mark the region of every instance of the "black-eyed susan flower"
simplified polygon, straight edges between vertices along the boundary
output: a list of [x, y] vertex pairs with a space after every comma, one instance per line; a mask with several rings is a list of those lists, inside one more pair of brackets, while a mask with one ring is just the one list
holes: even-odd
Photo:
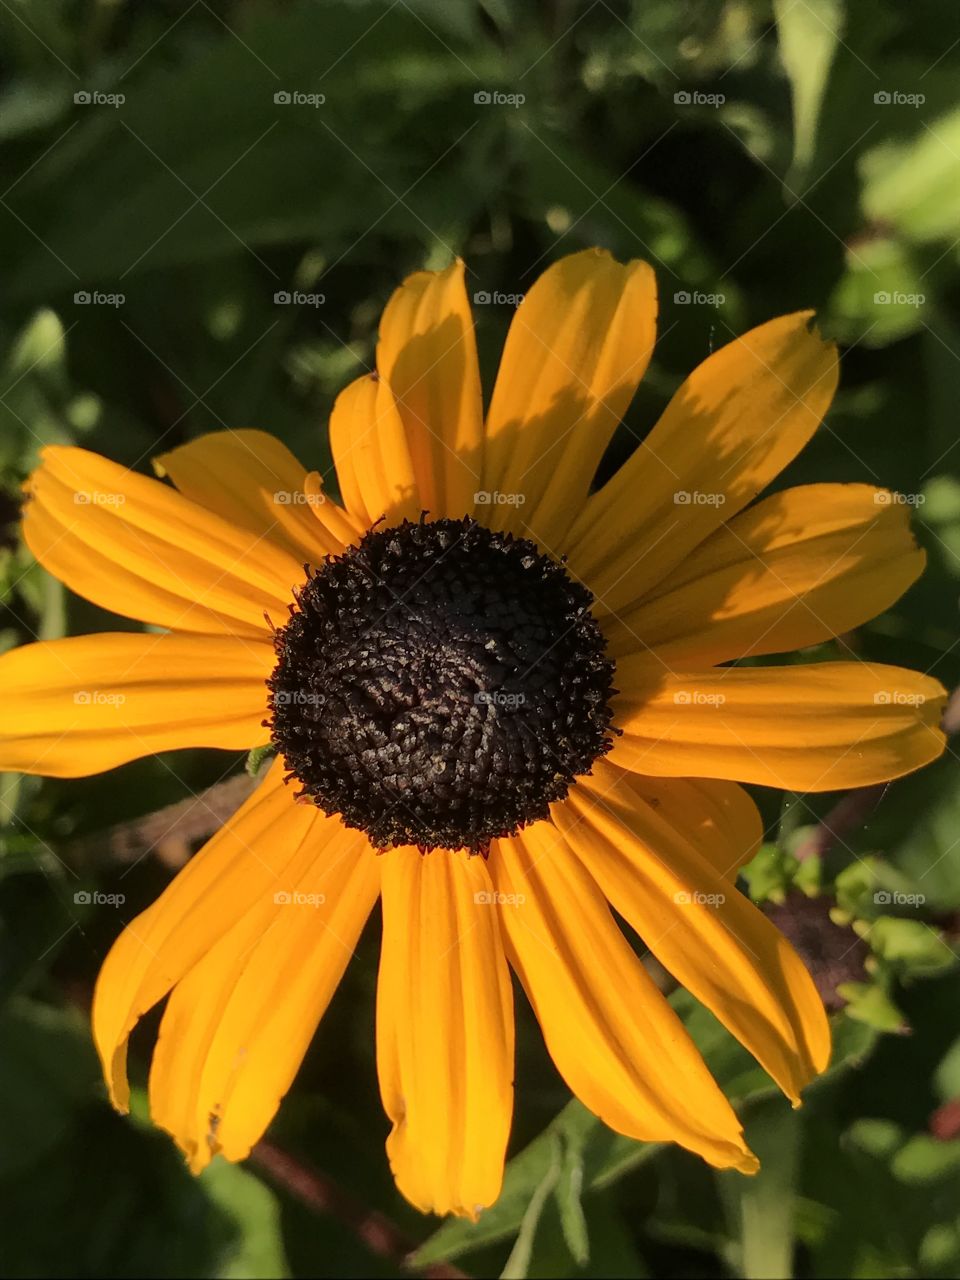
[[60, 776], [86, 775], [150, 753], [182, 747], [249, 748], [272, 742], [278, 755], [255, 794], [116, 941], [97, 982], [93, 1027], [114, 1105], [127, 1107], [126, 1042], [139, 1018], [167, 996], [149, 1081], [151, 1113], [200, 1171], [216, 1153], [242, 1160], [276, 1113], [377, 899], [384, 919], [375, 1034], [390, 1161], [401, 1191], [420, 1209], [471, 1215], [497, 1199], [512, 1116], [513, 968], [535, 1011], [554, 1061], [575, 1094], [612, 1128], [638, 1139], [676, 1141], [718, 1167], [756, 1168], [734, 1113], [614, 918], [612, 906], [672, 974], [741, 1040], [793, 1101], [830, 1058], [829, 1024], [812, 981], [791, 946], [733, 884], [761, 838], [760, 817], [742, 782], [813, 791], [873, 784], [913, 770], [940, 754], [941, 686], [922, 674], [854, 660], [796, 665], [727, 665], [812, 645], [845, 632], [887, 608], [922, 571], [903, 506], [869, 485], [811, 485], [753, 501], [817, 431], [837, 384], [837, 356], [802, 313], [775, 319], [716, 351], [683, 383], [646, 439], [607, 484], [590, 491], [599, 462], [645, 370], [655, 341], [655, 283], [649, 267], [590, 250], [559, 261], [532, 288], [513, 320], [486, 416], [462, 265], [410, 277], [385, 308], [374, 375], [361, 377], [338, 398], [329, 427], [342, 505], [274, 439], [254, 429], [208, 435], [158, 458], [153, 481], [78, 448], [48, 448], [29, 484], [25, 540], [48, 570], [98, 605], [162, 629], [159, 633], [93, 635], [31, 645], [0, 658], [4, 710], [0, 768]]

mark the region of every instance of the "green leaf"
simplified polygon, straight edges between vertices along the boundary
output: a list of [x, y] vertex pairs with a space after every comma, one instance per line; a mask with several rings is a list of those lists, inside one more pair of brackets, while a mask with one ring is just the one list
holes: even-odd
[[542, 1177], [528, 1203], [522, 1218], [517, 1239], [502, 1273], [502, 1280], [520, 1280], [527, 1275], [532, 1254], [535, 1235], [549, 1195], [555, 1186], [560, 1176], [562, 1156], [559, 1135], [554, 1134], [551, 1144], [552, 1156]]
[[852, 862], [837, 875], [834, 885], [834, 891], [838, 907], [852, 917], [871, 918], [876, 912], [873, 896], [879, 886], [882, 864], [874, 857], [864, 857]]
[[741, 868], [740, 874], [745, 878], [750, 898], [756, 902], [774, 901], [782, 902], [794, 879], [798, 866], [797, 860], [779, 843], [768, 842], [763, 844], [751, 861]]
[[[287, 5], [281, 15], [251, 9], [252, 19], [230, 29], [233, 38], [199, 43], [194, 56], [170, 66], [145, 57], [121, 84], [127, 100], [116, 109], [76, 107], [64, 93], [64, 118], [77, 126], [64, 135], [50, 163], [29, 168], [7, 201], [17, 215], [4, 244], [8, 289], [20, 298], [114, 285], [133, 304], [139, 275], [173, 265], [241, 255], [260, 268], [265, 299], [290, 285], [262, 260], [261, 248], [298, 241], [321, 242], [330, 260], [376, 226], [379, 235], [400, 228], [445, 244], [444, 224], [469, 222], [484, 196], [483, 188], [463, 177], [475, 153], [471, 127], [479, 124], [472, 94], [481, 76], [495, 86], [504, 72], [503, 58], [478, 34], [469, 43], [434, 14], [428, 26], [405, 6], [336, 1]], [[317, 94], [319, 79], [323, 103], [276, 102], [275, 94]], [[419, 114], [429, 108], [429, 132], [417, 125]], [[442, 169], [432, 163], [446, 150], [450, 154]], [[345, 54], [362, 44], [362, 57]], [[76, 315], [88, 323], [90, 307]], [[355, 125], [362, 114], [362, 141]]]
[[567, 1139], [563, 1146], [563, 1155], [561, 1169], [554, 1191], [564, 1238], [572, 1256], [581, 1267], [585, 1266], [591, 1257], [586, 1219], [581, 1199], [584, 1173], [583, 1154], [583, 1143]]
[[878, 1159], [888, 1159], [898, 1150], [903, 1140], [901, 1127], [893, 1121], [877, 1118], [864, 1118], [854, 1122], [848, 1131], [848, 1138], [851, 1143]]
[[813, 897], [821, 896], [824, 892], [823, 881], [823, 862], [820, 856], [809, 856], [798, 862], [794, 876], [793, 883], [794, 888], [807, 895]]
[[924, 1235], [918, 1250], [920, 1274], [924, 1275], [949, 1277], [957, 1274], [960, 1263], [960, 1226], [955, 1222], [933, 1223]]
[[781, 805], [780, 819], [777, 832], [777, 842], [781, 847], [790, 848], [799, 831], [804, 830], [805, 826], [809, 826], [810, 811], [801, 795], [793, 791], [784, 793]]
[[799, 194], [815, 154], [818, 122], [831, 67], [835, 57], [844, 22], [844, 5], [841, 0], [774, 0], [774, 15], [776, 20], [781, 59], [791, 84], [794, 131], [793, 162], [787, 185]]
[[941, 1060], [934, 1074], [934, 1083], [937, 1094], [942, 1102], [960, 1098], [960, 1036], [957, 1037]]
[[[870, 932], [870, 943], [874, 952], [905, 975], [919, 976], [936, 974], [949, 967], [955, 962], [956, 956], [941, 934], [925, 922], [887, 915], [876, 920]], [[905, 895], [912, 898], [919, 895]]]
[[902, 1034], [909, 1029], [904, 1015], [894, 1003], [889, 994], [879, 983], [844, 983], [837, 986], [838, 994], [847, 1002], [844, 1012], [849, 1019], [862, 1023], [875, 1031]]
[[202, 1175], [201, 1184], [209, 1199], [233, 1225], [233, 1238], [222, 1248], [215, 1275], [226, 1280], [252, 1280], [259, 1277], [284, 1278], [290, 1274], [283, 1247], [279, 1204], [274, 1193], [254, 1175], [243, 1168], [219, 1159], [214, 1161]]
[[870, 221], [893, 226], [908, 241], [919, 244], [944, 239], [954, 240], [960, 217], [960, 109], [930, 123], [924, 121], [909, 144], [887, 142], [863, 155], [860, 168], [863, 181], [862, 206]]
[[275, 754], [275, 749], [271, 742], [252, 749], [248, 754], [245, 764], [246, 772], [254, 778], [258, 775], [266, 760]]
[[0, 1030], [5, 1052], [0, 1059], [0, 1119], [5, 1137], [0, 1154], [0, 1232], [4, 1240], [4, 1274], [161, 1275], [184, 1278], [197, 1274], [230, 1280], [283, 1280], [290, 1274], [284, 1253], [279, 1204], [274, 1193], [247, 1169], [218, 1160], [195, 1179], [166, 1135], [158, 1133], [149, 1120], [145, 1089], [132, 1089], [132, 1117], [120, 1118], [104, 1103], [102, 1079], [86, 1020], [72, 1009], [64, 1010], [17, 998], [5, 1012]]
[[69, 381], [66, 368], [66, 331], [55, 311], [45, 308], [38, 311], [17, 334], [4, 360], [0, 381], [0, 472], [10, 474], [12, 479], [27, 472], [35, 461], [38, 447], [48, 443], [73, 443], [73, 431], [69, 421]]
[[761, 1161], [760, 1172], [746, 1179], [727, 1172], [716, 1174], [732, 1224], [734, 1236], [739, 1242], [741, 1264], [740, 1271], [745, 1280], [765, 1280], [769, 1277], [790, 1277], [793, 1272], [795, 1198], [798, 1178], [802, 1120], [784, 1097], [763, 1099], [750, 1107], [745, 1123], [745, 1140]]
[[947, 1176], [960, 1173], [960, 1140], [946, 1141], [939, 1140], [927, 1134], [919, 1133], [912, 1136], [892, 1158], [891, 1170], [897, 1179], [906, 1183], [923, 1185], [940, 1181]]
[[845, 342], [862, 344], [869, 347], [881, 347], [916, 332], [921, 328], [930, 290], [909, 248], [897, 240], [885, 235], [849, 243], [846, 253], [846, 268], [829, 299], [824, 317], [824, 332]]
[[0, 1179], [41, 1158], [75, 1122], [79, 1103], [89, 1096], [100, 1074], [86, 1022], [76, 1011], [58, 1009], [27, 999], [14, 999], [0, 1018], [0, 1042], [5, 1047], [0, 1058], [0, 1124], [5, 1138], [0, 1148]]
[[[926, 911], [946, 913], [960, 909], [960, 844], [956, 837], [960, 815], [960, 764], [949, 750], [940, 760], [897, 784], [898, 803], [885, 814], [883, 828], [878, 832], [886, 860], [878, 875], [885, 890], [924, 893]], [[950, 527], [937, 521], [931, 556], [949, 562], [952, 535], [960, 544], [960, 523], [951, 536]], [[951, 613], [955, 612], [956, 590], [952, 583], [941, 578], [934, 593], [948, 595]], [[931, 486], [930, 508], [934, 506], [934, 487], [938, 505], [945, 507], [952, 485]], [[927, 507], [922, 507], [923, 519], [928, 520]], [[949, 643], [953, 644], [956, 634], [954, 625]], [[946, 547], [938, 540], [942, 533]]]

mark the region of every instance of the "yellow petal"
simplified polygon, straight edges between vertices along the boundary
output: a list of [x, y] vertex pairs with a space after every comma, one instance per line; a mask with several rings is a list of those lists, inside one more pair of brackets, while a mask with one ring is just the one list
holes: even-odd
[[127, 926], [108, 954], [96, 983], [93, 1006], [93, 1031], [111, 1098], [117, 1109], [127, 1110], [129, 1094], [126, 1073], [127, 1040], [137, 1022], [248, 912], [273, 901], [273, 894], [287, 889], [311, 864], [318, 850], [317, 835], [329, 820], [313, 806], [294, 803], [294, 790], [283, 783], [286, 765], [277, 759], [260, 786], [231, 819], [185, 866], [158, 899]]
[[275, 662], [272, 644], [236, 637], [108, 633], [29, 644], [0, 656], [0, 696], [4, 717], [0, 730], [0, 770], [63, 777], [87, 776], [156, 752], [191, 747], [243, 750], [267, 741], [269, 734], [262, 724], [269, 706], [266, 682]]
[[338, 505], [324, 495], [308, 497], [305, 490], [306, 470], [278, 439], [260, 430], [226, 430], [205, 435], [156, 458], [153, 465], [158, 475], [169, 477], [181, 493], [239, 527], [279, 544], [301, 563], [319, 564], [325, 554], [341, 554], [344, 540], [336, 534], [346, 513], [341, 513], [339, 522], [332, 510]]
[[359, 541], [365, 530], [365, 523], [351, 514], [324, 491], [324, 481], [319, 472], [308, 472], [304, 479], [304, 489], [310, 512], [323, 524], [325, 537], [336, 541], [345, 548]]
[[852, 661], [781, 667], [726, 668], [670, 673], [648, 660], [627, 658], [617, 665], [616, 682], [620, 693], [614, 700], [615, 724], [623, 730], [608, 759], [625, 768], [650, 775], [725, 778], [799, 791], [822, 791], [869, 785], [902, 776], [940, 756], [945, 740], [938, 726], [946, 693], [935, 679], [902, 668]]
[[403, 423], [422, 504], [432, 518], [458, 518], [473, 510], [473, 494], [480, 489], [483, 441], [482, 399], [473, 321], [464, 283], [464, 264], [458, 260], [442, 272], [421, 271], [409, 276], [391, 298], [382, 316], [376, 366], [392, 390]]
[[330, 443], [344, 503], [350, 515], [367, 528], [384, 518], [389, 526], [399, 523], [404, 518], [418, 520], [422, 508], [403, 423], [390, 388], [382, 377], [367, 374], [351, 383], [337, 398], [330, 418]]
[[830, 1054], [830, 1033], [826, 1014], [813, 982], [796, 953], [762, 913], [730, 884], [693, 846], [646, 805], [637, 805], [633, 791], [623, 785], [605, 762], [597, 762], [593, 777], [583, 779], [564, 805], [554, 806], [557, 825], [615, 908], [628, 921], [663, 965], [737, 1037], [795, 1103], [803, 1086], [826, 1067]]
[[482, 517], [493, 527], [535, 536], [548, 551], [555, 551], [581, 508], [599, 462], [648, 365], [656, 337], [656, 281], [646, 262], [617, 263], [606, 251], [590, 249], [561, 259], [540, 276], [517, 310], [509, 331], [487, 419], [488, 437], [482, 488], [489, 500]]
[[764, 499], [713, 533], [669, 576], [668, 589], [621, 615], [605, 618], [604, 627], [614, 657], [652, 648], [667, 665], [710, 665], [745, 656], [792, 651], [843, 634], [889, 608], [922, 572], [925, 556], [912, 539], [907, 511], [890, 493], [865, 485], [824, 484], [793, 488]]
[[137, 474], [83, 449], [48, 445], [42, 452], [42, 464], [30, 477], [23, 525], [26, 542], [41, 564], [73, 590], [102, 607], [139, 620], [184, 631], [233, 633], [261, 636], [267, 631], [264, 612], [285, 618], [293, 587], [304, 579], [303, 566], [283, 548], [206, 510], [169, 486]]
[[512, 1113], [513, 1047], [512, 992], [499, 932], [498, 910], [491, 902], [491, 882], [483, 858], [442, 851], [422, 855], [412, 848], [390, 849], [382, 858], [383, 941], [377, 994], [377, 1054], [382, 1098], [393, 1127], [386, 1147], [399, 1190], [421, 1211], [472, 1217], [498, 1198]]
[[723, 780], [684, 778], [656, 778], [614, 770], [614, 776], [695, 847], [721, 875], [734, 879], [738, 870], [756, 854], [764, 835], [762, 820], [757, 806], [747, 791], [736, 783]]
[[380, 875], [375, 854], [362, 834], [348, 830], [334, 817], [317, 824], [311, 836], [312, 861], [296, 880], [282, 875], [274, 892], [251, 909], [190, 971], [173, 990], [164, 1013], [150, 1076], [150, 1105], [154, 1122], [172, 1134], [197, 1173], [220, 1151], [229, 1160], [243, 1160], [266, 1129], [293, 1080], [317, 1026], [337, 986], [379, 892]]
[[646, 440], [603, 488], [589, 499], [564, 544], [573, 571], [600, 597], [597, 612], [622, 612], [637, 602], [716, 528], [740, 511], [791, 461], [813, 435], [831, 402], [837, 382], [837, 351], [809, 328], [811, 313], [801, 312], [766, 323], [712, 354], [685, 381]]
[[490, 856], [500, 900], [498, 907], [512, 965], [520, 978], [542, 1028], [546, 1045], [560, 1073], [583, 1104], [616, 1131], [644, 1141], [676, 1141], [719, 1167], [752, 1171], [757, 1163], [744, 1144], [741, 1127], [681, 1023], [656, 987], [615, 923], [594, 880], [578, 864], [560, 833], [550, 823], [540, 822], [512, 839], [498, 841]]

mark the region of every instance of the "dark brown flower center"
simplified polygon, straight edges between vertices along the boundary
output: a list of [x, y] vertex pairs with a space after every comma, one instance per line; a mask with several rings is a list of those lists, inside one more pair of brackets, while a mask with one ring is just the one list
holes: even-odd
[[331, 557], [300, 586], [289, 622], [275, 634], [277, 665], [270, 680], [273, 741], [307, 796], [350, 826], [363, 830], [376, 848], [410, 845], [485, 853], [492, 838], [513, 834], [548, 811], [611, 745], [609, 702], [614, 665], [606, 656], [604, 638], [590, 611], [593, 596], [531, 542], [491, 531], [468, 519], [413, 522], [369, 534], [339, 557]]

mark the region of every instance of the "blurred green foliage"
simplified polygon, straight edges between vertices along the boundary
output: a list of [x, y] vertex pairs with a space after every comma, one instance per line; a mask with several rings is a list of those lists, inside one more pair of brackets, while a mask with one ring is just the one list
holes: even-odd
[[[907, 495], [930, 560], [926, 577], [889, 613], [848, 639], [863, 656], [932, 671], [952, 689], [960, 676], [960, 544], [959, 33], [951, 0], [771, 0], [394, 0], [9, 1], [0, 6], [0, 226], [0, 519], [0, 646], [123, 623], [68, 595], [33, 565], [13, 534], [19, 485], [45, 441], [78, 442], [144, 470], [150, 455], [212, 428], [257, 425], [277, 433], [312, 467], [331, 472], [325, 424], [334, 393], [370, 363], [381, 306], [406, 272], [465, 256], [472, 292], [519, 294], [557, 256], [592, 243], [653, 261], [661, 290], [661, 336], [653, 365], [604, 466], [624, 459], [687, 371], [737, 332], [786, 310], [810, 306], [844, 346], [841, 389], [824, 430], [781, 481], [870, 480]], [[514, 1153], [501, 1202], [476, 1224], [428, 1224], [399, 1199], [387, 1171], [373, 1057], [374, 928], [364, 941], [270, 1137], [408, 1233], [419, 1265], [451, 1258], [473, 1275], [955, 1276], [960, 1268], [960, 1125], [937, 1120], [960, 1095], [960, 980], [950, 952], [960, 917], [960, 767], [950, 751], [938, 765], [897, 785], [821, 859], [796, 860], [797, 843], [835, 798], [793, 797], [793, 817], [778, 830], [779, 797], [759, 794], [771, 837], [746, 879], [759, 900], [823, 892], [872, 953], [837, 1022], [837, 1064], [796, 1115], [718, 1025], [681, 992], [671, 997], [741, 1112], [765, 1169], [754, 1181], [712, 1172], [689, 1155], [618, 1138], [569, 1099], [521, 1006]], [[107, 1109], [82, 1013], [99, 963], [121, 924], [150, 901], [170, 874], [153, 858], [129, 867], [75, 865], [76, 838], [175, 801], [243, 765], [191, 751], [74, 783], [0, 778], [0, 1269], [5, 1276], [173, 1276], [400, 1275], [400, 1259], [375, 1256], [343, 1214], [314, 1215], [257, 1171], [218, 1164], [194, 1181], [165, 1137]], [[476, 310], [487, 390], [512, 308], [492, 303]], [[83, 902], [93, 888], [125, 896], [120, 908]], [[145, 1057], [134, 1042], [134, 1078], [143, 1086]], [[276, 302], [296, 290], [314, 304]]]

